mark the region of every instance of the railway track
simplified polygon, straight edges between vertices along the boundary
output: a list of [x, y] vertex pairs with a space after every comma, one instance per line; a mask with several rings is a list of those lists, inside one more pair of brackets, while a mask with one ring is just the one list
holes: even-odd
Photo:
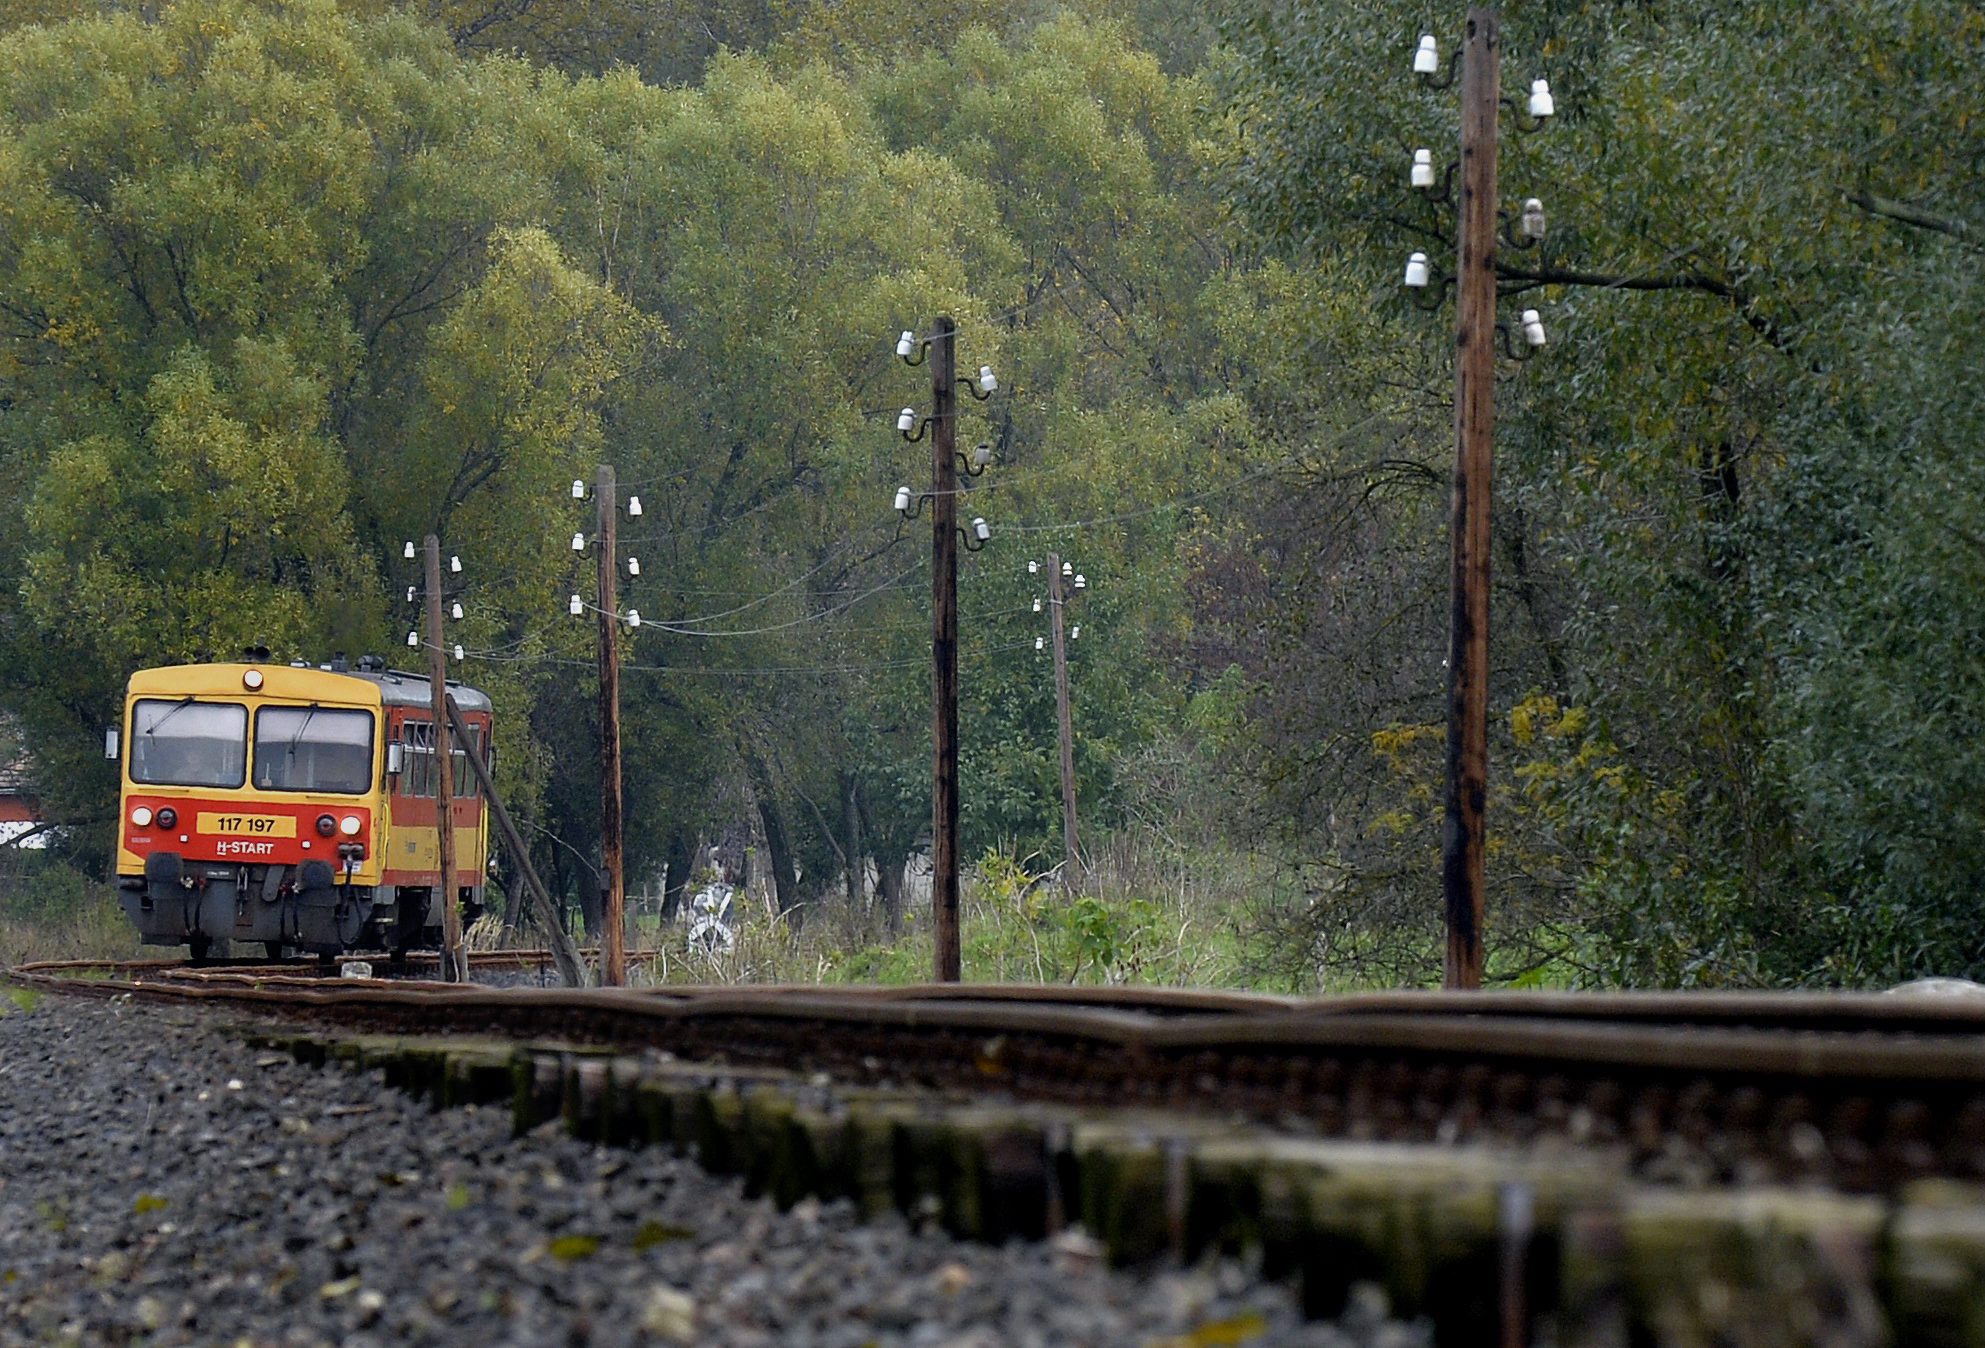
[[[1313, 999], [1202, 991], [963, 985], [838, 989], [815, 987], [665, 987], [625, 990], [499, 989], [425, 982], [320, 977], [293, 966], [188, 967], [174, 963], [23, 965], [13, 981], [52, 992], [181, 1001], [359, 1033], [549, 1041], [832, 1078], [837, 1081], [1049, 1102], [1091, 1110], [1131, 1106], [1206, 1117], [1242, 1117], [1300, 1136], [1408, 1143], [1570, 1146], [1612, 1154], [1643, 1177], [1735, 1182], [1814, 1181], [1848, 1192], [1879, 1193], [1927, 1176], [1985, 1180], [1985, 1004], [1966, 998], [1881, 994], [1379, 994]], [[477, 973], [539, 970], [549, 958], [530, 950], [476, 955]]]
[[[1403, 1311], [1431, 1318], [1438, 1342], [1528, 1344], [1547, 1322], [1565, 1344], [1655, 1341], [1688, 1323], [1709, 1343], [1739, 1314], [1760, 1325], [1803, 1323], [1847, 1289], [1893, 1337], [1824, 1342], [1973, 1342], [1985, 1305], [1985, 1004], [1929, 995], [1390, 994], [1304, 999], [1209, 991], [1008, 986], [504, 988], [318, 974], [314, 967], [67, 963], [10, 969], [13, 983], [58, 994], [212, 1009], [249, 1021], [251, 1042], [315, 1063], [365, 1068], [437, 1105], [506, 1105], [520, 1133], [555, 1119], [584, 1139], [669, 1146], [787, 1206], [809, 1197], [847, 1199], [868, 1214], [897, 1210], [979, 1240], [1042, 1237], [1078, 1221], [1119, 1262], [1253, 1249], [1268, 1276], [1293, 1280], [1312, 1314], [1334, 1314], [1359, 1279], [1380, 1281]], [[527, 951], [475, 956], [476, 976], [541, 978], [549, 958]]]

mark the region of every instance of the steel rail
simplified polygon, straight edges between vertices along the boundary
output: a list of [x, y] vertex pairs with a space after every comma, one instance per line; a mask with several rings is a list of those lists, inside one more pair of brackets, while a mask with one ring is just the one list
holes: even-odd
[[[942, 984], [828, 987], [812, 984], [662, 985], [635, 990], [646, 997], [694, 1001], [748, 987], [752, 995], [771, 998], [831, 995], [837, 999], [927, 1003], [1003, 1003], [1133, 1010], [1169, 1017], [1213, 1013], [1315, 1017], [1411, 1016], [1453, 1020], [1479, 1016], [1548, 1021], [1858, 1032], [1985, 1033], [1985, 996], [1852, 992], [1383, 992], [1307, 998], [1222, 990], [1013, 984]], [[285, 977], [321, 984], [305, 965], [245, 961], [194, 966], [178, 961], [71, 961], [36, 962], [17, 967], [20, 975], [59, 974], [193, 979], [252, 978], [264, 981]], [[548, 951], [516, 950], [470, 953], [471, 967], [491, 970], [551, 967]]]
[[724, 1072], [763, 1067], [828, 1074], [846, 1082], [1031, 1099], [1103, 1110], [1132, 1105], [1259, 1120], [1318, 1135], [1425, 1141], [1561, 1139], [1572, 1145], [1621, 1147], [1655, 1173], [1683, 1154], [1717, 1174], [1809, 1179], [1870, 1191], [1931, 1173], [1985, 1179], [1985, 1038], [1971, 1009], [1928, 998], [1678, 995], [1565, 998], [1489, 994], [1293, 1000], [1147, 991], [1119, 1000], [1112, 990], [866, 989], [722, 987], [633, 990], [491, 989], [471, 985], [298, 977], [255, 969], [132, 968], [125, 979], [74, 976], [89, 965], [10, 970], [13, 981], [56, 992], [215, 1007], [264, 1019], [279, 1017], [346, 1034], [458, 1035], [665, 1053]]
[[1156, 1057], [1210, 1053], [1405, 1054], [1489, 1063], [1553, 1064], [1581, 1070], [1672, 1073], [1866, 1083], [1985, 1084], [1985, 1036], [1969, 1033], [1897, 1033], [1885, 1022], [1856, 1032], [1655, 1022], [1646, 1014], [1628, 1023], [1601, 1024], [1586, 1015], [1555, 1022], [1538, 1014], [1503, 1015], [1495, 993], [1471, 999], [1475, 1007], [1442, 1015], [1364, 1007], [1349, 1015], [1322, 1007], [1155, 1017], [1135, 1007], [968, 996], [969, 987], [929, 996], [796, 988], [712, 988], [684, 991], [499, 989], [316, 979], [228, 970], [119, 983], [74, 979], [25, 967], [13, 972], [16, 979], [52, 991], [156, 994], [262, 1010], [350, 1011], [360, 1019], [373, 1011], [403, 1019], [409, 1009], [436, 1032], [501, 1028], [529, 1033], [533, 1025], [579, 1018], [602, 1043], [623, 1040], [666, 1047], [667, 1027], [754, 1021], [1075, 1040]]

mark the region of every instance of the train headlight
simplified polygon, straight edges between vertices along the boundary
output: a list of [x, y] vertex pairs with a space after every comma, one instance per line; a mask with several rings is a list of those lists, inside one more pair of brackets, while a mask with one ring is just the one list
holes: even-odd
[[263, 686], [264, 677], [261, 671], [256, 669], [248, 669], [242, 676], [242, 682], [245, 688], [251, 691], [259, 690]]
[[159, 808], [155, 817], [159, 827], [169, 829], [175, 826], [177, 821], [177, 812], [171, 806]]
[[138, 805], [130, 811], [130, 820], [133, 825], [140, 827], [146, 827], [152, 823], [154, 816], [151, 808], [144, 805]]
[[327, 838], [333, 836], [337, 826], [335, 818], [329, 814], [322, 814], [316, 821], [316, 830], [319, 835]]
[[348, 837], [356, 835], [360, 830], [362, 823], [360, 817], [353, 815], [347, 815], [342, 818], [339, 825], [341, 832]]

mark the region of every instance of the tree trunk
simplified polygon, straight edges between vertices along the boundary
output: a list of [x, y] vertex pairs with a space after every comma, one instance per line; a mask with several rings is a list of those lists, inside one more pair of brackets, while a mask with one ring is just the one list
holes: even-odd
[[783, 811], [779, 806], [768, 766], [755, 747], [746, 744], [741, 750], [766, 841], [767, 861], [771, 872], [775, 902], [780, 914], [795, 934], [803, 925], [804, 913], [793, 865], [793, 857]]
[[664, 926], [674, 923], [692, 891], [694, 861], [692, 841], [686, 830], [678, 826], [670, 830], [665, 853], [667, 871], [661, 913], [661, 921]]
[[1521, 508], [1513, 506], [1505, 510], [1500, 523], [1515, 588], [1530, 622], [1545, 659], [1551, 694], [1560, 699], [1568, 698], [1570, 685], [1559, 637], [1551, 628], [1544, 612], [1541, 590], [1531, 570], [1527, 548], [1528, 520]]
[[879, 855], [877, 860], [878, 870], [877, 890], [888, 936], [893, 939], [901, 934], [904, 905], [904, 859], [899, 857], [892, 859]]
[[576, 876], [579, 904], [586, 934], [589, 939], [597, 940], [600, 933], [603, 908], [603, 896], [600, 874], [590, 866], [580, 865], [576, 871]]
[[843, 856], [849, 911], [858, 915], [863, 911], [866, 894], [866, 857], [859, 803], [859, 782], [854, 773], [843, 771], [841, 775], [842, 801], [842, 820], [844, 836]]
[[503, 937], [505, 945], [512, 944], [517, 936], [520, 924], [528, 904], [519, 878], [506, 866], [502, 887], [504, 899], [503, 920]]
[[[886, 932], [891, 939], [900, 934], [904, 904], [904, 864], [900, 856], [892, 863], [886, 846], [879, 844], [876, 856], [877, 879], [876, 886], [878, 903], [882, 910]], [[878, 836], [864, 799], [857, 793], [854, 801], [864, 835], [869, 838]]]
[[562, 849], [538, 847], [540, 874], [550, 875], [549, 885], [550, 892], [556, 906], [560, 924], [569, 932], [570, 928], [568, 896], [572, 888], [569, 883], [565, 857]]
[[1698, 450], [1697, 475], [1709, 525], [1705, 529], [1708, 573], [1718, 582], [1728, 582], [1738, 578], [1742, 569], [1741, 547], [1731, 542], [1727, 534], [1718, 536], [1718, 526], [1727, 526], [1736, 519], [1741, 501], [1741, 485], [1732, 444], [1725, 441]]

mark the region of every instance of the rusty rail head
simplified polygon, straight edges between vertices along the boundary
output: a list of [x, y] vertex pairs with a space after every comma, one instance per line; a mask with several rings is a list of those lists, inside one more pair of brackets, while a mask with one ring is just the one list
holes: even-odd
[[[1393, 991], [1306, 998], [1218, 989], [941, 983], [897, 985], [739, 984], [667, 984], [632, 990], [632, 995], [696, 1002], [735, 996], [913, 1003], [1085, 1007], [1171, 1017], [1206, 1014], [1260, 1015], [1283, 1014], [1304, 1017], [1408, 1017], [1455, 1021], [1473, 1017], [1591, 1023], [1933, 1033], [1985, 1033], [1985, 998], [1858, 992], [1472, 992]], [[40, 961], [16, 966], [13, 975], [198, 980], [287, 978], [311, 984], [322, 983], [311, 962], [215, 961], [196, 966], [177, 959]], [[544, 949], [469, 952], [470, 967], [487, 971], [549, 969], [554, 956]], [[434, 968], [437, 956], [413, 951], [406, 962], [413, 968]], [[656, 952], [628, 952], [629, 963], [655, 960]], [[370, 957], [355, 954], [337, 959], [339, 969]], [[417, 981], [395, 980], [394, 987], [421, 987]], [[583, 949], [581, 956], [598, 959], [597, 949]]]
[[1015, 1037], [1091, 1045], [1154, 1060], [1205, 1054], [1310, 1058], [1372, 1055], [1577, 1072], [1870, 1084], [1985, 1085], [1985, 1010], [1965, 1000], [1854, 994], [1619, 994], [1386, 994], [1301, 1001], [1224, 993], [951, 985], [868, 988], [718, 986], [620, 990], [494, 989], [434, 983], [301, 976], [290, 966], [196, 969], [153, 961], [126, 966], [122, 980], [76, 978], [107, 966], [67, 961], [20, 967], [11, 977], [44, 990], [181, 999], [268, 1013], [417, 1016], [434, 1032], [475, 1031], [572, 1020], [602, 1039], [665, 1045], [689, 1027], [811, 1024], [829, 1037], [838, 1030]]

